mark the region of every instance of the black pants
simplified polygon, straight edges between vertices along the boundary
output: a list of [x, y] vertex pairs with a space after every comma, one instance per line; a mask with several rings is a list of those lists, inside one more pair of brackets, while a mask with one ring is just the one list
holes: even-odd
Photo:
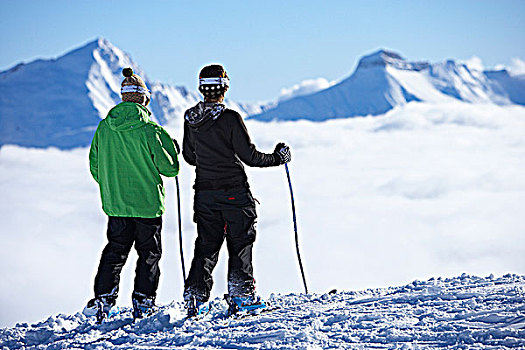
[[252, 256], [252, 248], [256, 236], [255, 225], [257, 216], [253, 197], [248, 189], [240, 189], [231, 191], [218, 190], [208, 191], [196, 191], [194, 205], [194, 219], [197, 224], [198, 236], [196, 240], [193, 260], [185, 286], [185, 298], [191, 295], [202, 301], [208, 300], [213, 283], [212, 272], [217, 263], [220, 249], [226, 237], [229, 258], [228, 265], [228, 288], [230, 295], [250, 294], [254, 293], [255, 287], [253, 275]]
[[95, 296], [117, 293], [120, 279], [120, 274], [133, 244], [138, 254], [134, 287], [134, 291], [155, 298], [160, 276], [159, 263], [162, 254], [161, 239], [162, 217], [152, 218], [115, 217], [109, 216], [107, 233], [108, 243], [103, 250], [94, 286]]

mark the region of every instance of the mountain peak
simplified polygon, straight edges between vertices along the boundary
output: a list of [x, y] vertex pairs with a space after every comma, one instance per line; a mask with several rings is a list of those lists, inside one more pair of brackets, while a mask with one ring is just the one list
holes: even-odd
[[395, 52], [389, 50], [383, 49], [381, 49], [369, 55], [364, 57], [365, 58], [367, 57], [372, 58], [376, 57], [380, 58], [385, 61], [392, 60], [392, 59], [397, 60], [405, 60], [401, 55]]
[[120, 49], [119, 49], [108, 40], [106, 38], [102, 37], [98, 37], [97, 39], [92, 42], [96, 47], [105, 50], [109, 50], [113, 51], [118, 50], [120, 51]]
[[[63, 62], [68, 62], [72, 65], [80, 65], [84, 67], [91, 67], [93, 63], [106, 68], [109, 70], [102, 69], [106, 72], [112, 72], [116, 77], [120, 78], [122, 68], [127, 67], [132, 67], [134, 71], [142, 77], [147, 80], [147, 78], [142, 70], [138, 65], [134, 63], [130, 55], [120, 49], [104, 37], [99, 37], [70, 52], [59, 58]], [[109, 80], [116, 80], [112, 78]]]
[[399, 54], [395, 52], [383, 49], [382, 49], [375, 52], [360, 59], [358, 66], [358, 68], [366, 68], [385, 67], [390, 66], [398, 69], [420, 71], [426, 69], [431, 65], [427, 62], [409, 62], [403, 57]]
[[102, 37], [99, 37], [65, 54], [64, 56], [72, 55], [84, 54], [91, 55], [93, 51], [98, 50], [111, 52], [120, 51], [118, 48], [106, 39]]
[[359, 66], [361, 67], [380, 66], [384, 66], [390, 64], [394, 64], [407, 61], [399, 54], [392, 51], [381, 49], [371, 54], [364, 57], [359, 61]]

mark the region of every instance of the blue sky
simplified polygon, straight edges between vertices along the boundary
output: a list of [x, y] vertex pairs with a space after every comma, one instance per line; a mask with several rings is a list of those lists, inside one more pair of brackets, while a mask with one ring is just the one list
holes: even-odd
[[289, 87], [306, 79], [323, 77], [329, 80], [337, 80], [349, 75], [354, 69], [360, 57], [380, 48], [392, 49], [410, 60], [442, 61], [449, 58], [465, 60], [477, 55], [488, 68], [500, 64], [510, 65], [512, 58], [525, 58], [525, 1], [307, 1], [282, 0], [248, 1], [57, 1], [1, 0], [2, 18], [0, 25], [0, 70], [6, 69], [21, 61], [55, 57], [98, 37], [103, 37], [130, 54], [152, 79], [193, 88], [196, 86], [196, 76], [203, 65], [216, 62], [224, 64], [232, 80], [229, 97], [237, 100], [248, 101], [272, 100], [279, 96], [281, 88]]

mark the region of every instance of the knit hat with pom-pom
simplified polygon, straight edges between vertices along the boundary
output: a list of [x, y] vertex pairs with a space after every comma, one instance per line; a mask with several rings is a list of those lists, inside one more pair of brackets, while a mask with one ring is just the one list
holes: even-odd
[[133, 102], [141, 104], [145, 106], [149, 104], [150, 98], [150, 93], [142, 78], [139, 75], [135, 74], [131, 68], [124, 68], [122, 72], [123, 76], [125, 77], [121, 85], [121, 89], [122, 101], [127, 102]]
[[229, 86], [229, 78], [225, 70], [221, 65], [216, 64], [204, 67], [201, 71], [199, 75], [199, 91], [203, 94], [205, 98], [214, 99], [218, 98], [224, 95]]

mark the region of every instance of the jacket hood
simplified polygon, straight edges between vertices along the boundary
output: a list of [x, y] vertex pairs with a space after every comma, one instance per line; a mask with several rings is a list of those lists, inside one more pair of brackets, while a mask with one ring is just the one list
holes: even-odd
[[127, 131], [141, 127], [147, 124], [150, 120], [151, 112], [145, 107], [137, 103], [131, 102], [122, 102], [109, 111], [107, 118], [105, 119], [111, 129], [115, 131]]
[[224, 104], [218, 103], [206, 103], [201, 101], [195, 106], [187, 110], [185, 114], [185, 119], [191, 127], [196, 127], [200, 126], [209, 120], [215, 120], [220, 117], [223, 112], [226, 108]]

